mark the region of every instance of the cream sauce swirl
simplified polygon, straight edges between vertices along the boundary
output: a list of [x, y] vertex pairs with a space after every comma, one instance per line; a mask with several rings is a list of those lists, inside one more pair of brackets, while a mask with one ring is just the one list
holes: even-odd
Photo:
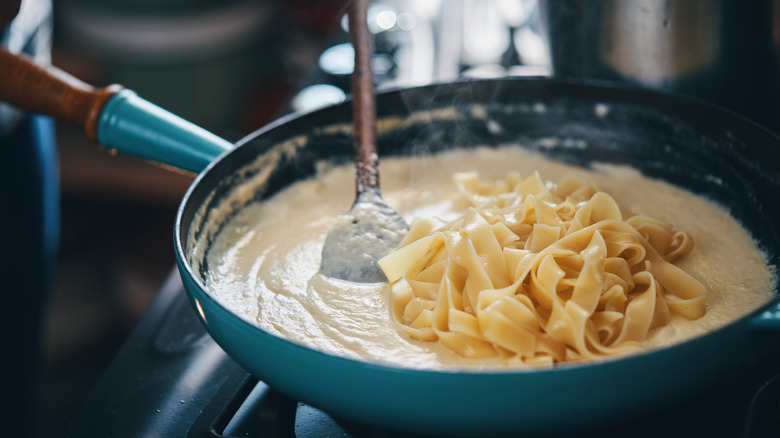
[[[319, 276], [321, 245], [337, 217], [352, 204], [354, 171], [350, 166], [336, 167], [323, 166], [317, 178], [294, 184], [265, 202], [245, 205], [220, 232], [207, 255], [209, 270], [204, 281], [211, 294], [228, 308], [267, 331], [318, 350], [347, 357], [405, 367], [433, 369], [488, 369], [527, 365], [507, 363], [499, 358], [466, 358], [438, 344], [411, 339], [393, 325], [386, 284], [354, 284]], [[703, 317], [691, 320], [672, 314], [669, 323], [652, 331], [641, 343], [643, 348], [658, 348], [689, 339], [725, 325], [759, 307], [771, 298], [775, 282], [775, 272], [748, 233], [720, 206], [667, 183], [645, 177], [635, 170], [624, 166], [596, 165], [592, 170], [567, 165], [517, 147], [503, 147], [452, 151], [422, 158], [390, 158], [382, 160], [381, 175], [384, 200], [410, 222], [417, 218], [436, 217], [449, 222], [464, 212], [457, 188], [451, 181], [453, 173], [477, 171], [485, 179], [502, 179], [509, 171], [531, 176], [537, 169], [546, 179], [559, 180], [569, 175], [593, 183], [615, 199], [627, 216], [650, 215], [690, 234], [696, 244], [694, 250], [675, 263], [706, 287], [706, 310]]]

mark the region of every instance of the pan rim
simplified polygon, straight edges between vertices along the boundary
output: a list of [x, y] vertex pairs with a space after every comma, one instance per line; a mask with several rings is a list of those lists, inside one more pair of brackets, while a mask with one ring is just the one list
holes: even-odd
[[[177, 263], [181, 273], [194, 283], [205, 298], [247, 326], [251, 331], [283, 342], [288, 347], [337, 361], [343, 361], [351, 366], [367, 367], [371, 370], [394, 373], [433, 375], [447, 375], [456, 374], [465, 378], [472, 376], [477, 377], [557, 373], [595, 367], [604, 368], [626, 365], [649, 357], [672, 354], [697, 342], [708, 342], [755, 320], [765, 312], [780, 305], [780, 292], [776, 271], [774, 293], [770, 300], [747, 314], [715, 329], [672, 345], [649, 349], [627, 355], [616, 356], [590, 361], [580, 361], [558, 364], [549, 368], [535, 368], [444, 369], [407, 368], [365, 359], [356, 359], [335, 355], [314, 349], [278, 335], [268, 332], [235, 314], [210, 294], [207, 288], [193, 271], [184, 251], [185, 230], [183, 220], [186, 209], [192, 208], [191, 201], [195, 193], [208, 177], [237, 150], [249, 143], [255, 138], [265, 135], [291, 123], [315, 117], [317, 113], [332, 111], [334, 107], [350, 106], [352, 101], [348, 101], [306, 112], [288, 114], [260, 128], [237, 142], [233, 149], [224, 153], [205, 168], [196, 178], [186, 192], [178, 208], [174, 228], [174, 240]], [[543, 77], [533, 78], [465, 79], [460, 81], [435, 83], [412, 87], [396, 87], [384, 89], [377, 94], [377, 101], [383, 95], [412, 90], [416, 92], [441, 87], [458, 87], [473, 84], [520, 81], [568, 87], [581, 87], [608, 90], [612, 93], [630, 93], [643, 99], [660, 96], [669, 101], [706, 109], [745, 125], [780, 144], [780, 137], [759, 124], [738, 113], [703, 100], [670, 92], [652, 90], [630, 85], [597, 80], [578, 80]]]

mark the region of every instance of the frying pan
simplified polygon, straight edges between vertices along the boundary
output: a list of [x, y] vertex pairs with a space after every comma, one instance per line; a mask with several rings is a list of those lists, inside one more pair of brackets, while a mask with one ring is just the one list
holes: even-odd
[[[211, 243], [230, 217], [250, 202], [261, 202], [294, 183], [315, 175], [318, 161], [345, 163], [352, 161], [351, 106], [349, 102], [312, 112], [287, 116], [247, 136], [226, 153], [216, 146], [201, 154], [200, 163], [208, 162], [190, 187], [180, 205], [175, 224], [174, 243], [178, 268], [194, 311], [217, 343], [246, 370], [293, 398], [322, 409], [339, 418], [351, 419], [406, 431], [447, 435], [467, 435], [555, 433], [625, 421], [658, 408], [685, 402], [686, 396], [735, 372], [736, 367], [754, 359], [780, 343], [780, 295], [776, 288], [772, 300], [749, 314], [710, 333], [676, 345], [631, 356], [592, 363], [567, 364], [548, 369], [512, 371], [429, 371], [397, 367], [327, 355], [264, 331], [236, 315], [210, 295], [202, 280], [209, 269], [205, 256]], [[380, 156], [405, 155], [414, 157], [448, 149], [516, 143], [562, 161], [586, 167], [595, 162], [625, 164], [725, 205], [755, 238], [774, 266], [780, 265], [780, 238], [776, 224], [780, 221], [780, 138], [740, 116], [702, 102], [661, 92], [602, 83], [569, 81], [546, 78], [508, 78], [457, 82], [386, 91], [377, 95], [378, 141]], [[136, 128], [153, 138], [161, 122], [152, 119], [147, 126], [136, 123]]]

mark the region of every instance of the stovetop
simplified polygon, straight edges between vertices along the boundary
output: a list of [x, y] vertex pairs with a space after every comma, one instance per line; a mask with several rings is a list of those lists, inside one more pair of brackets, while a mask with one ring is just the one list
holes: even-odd
[[[241, 437], [411, 437], [411, 435], [335, 418], [320, 410], [285, 396], [243, 370], [208, 335], [191, 309], [177, 272], [171, 272], [149, 308], [68, 425], [65, 436], [72, 437]], [[578, 436], [623, 437], [676, 437], [680, 436], [775, 437], [780, 429], [780, 360], [780, 348], [774, 348], [760, 360], [703, 393], [695, 395], [684, 402], [643, 414], [639, 420], [621, 423], [614, 419], [602, 429], [584, 431]]]

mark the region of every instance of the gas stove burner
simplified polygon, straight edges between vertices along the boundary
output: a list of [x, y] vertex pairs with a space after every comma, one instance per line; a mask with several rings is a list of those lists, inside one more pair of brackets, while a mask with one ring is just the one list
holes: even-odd
[[[71, 437], [111, 436], [116, 437], [158, 436], [195, 438], [280, 437], [315, 438], [324, 437], [412, 438], [416, 435], [387, 430], [365, 423], [342, 420], [313, 407], [285, 396], [242, 369], [211, 339], [192, 311], [177, 272], [173, 271], [119, 352], [71, 421], [64, 436]], [[581, 437], [658, 437], [721, 436], [753, 438], [775, 436], [780, 419], [780, 378], [776, 377], [780, 362], [780, 348], [775, 340], [774, 346], [761, 360], [736, 373], [716, 386], [656, 412], [649, 412], [640, 419], [580, 433]]]
[[395, 433], [367, 424], [337, 419], [320, 410], [286, 396], [242, 371], [238, 370], [227, 379], [221, 389], [203, 411], [187, 434], [188, 437], [288, 437], [307, 438], [334, 437], [413, 437], [414, 435]]

